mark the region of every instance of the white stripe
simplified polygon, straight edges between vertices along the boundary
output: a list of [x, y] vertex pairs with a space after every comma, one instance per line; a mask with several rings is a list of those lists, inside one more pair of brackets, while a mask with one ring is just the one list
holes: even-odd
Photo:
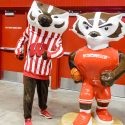
[[29, 47], [31, 43], [30, 43], [33, 32], [30, 31], [29, 36], [29, 42], [27, 48], [27, 53], [29, 48]]
[[30, 61], [29, 52], [28, 54], [29, 49], [28, 51], [30, 45], [31, 39], [33, 33], [30, 31], [29, 36], [29, 42], [27, 48], [27, 59], [26, 57], [27, 62], [26, 66], [28, 67], [25, 67], [26, 72], [28, 68], [29, 70]]
[[61, 55], [56, 58], [61, 58], [64, 54], [63, 52]]
[[97, 28], [99, 24], [99, 20], [101, 15], [101, 12], [96, 12], [95, 14], [93, 27], [96, 28]]
[[27, 36], [28, 34], [29, 26], [28, 28], [27, 26], [26, 31]]
[[[55, 41], [55, 37], [56, 38], [58, 34], [56, 34], [55, 33], [54, 38], [53, 37], [51, 41], [50, 42], [50, 46], [49, 44], [48, 50], [51, 50]], [[45, 71], [46, 63], [48, 61], [44, 60], [41, 73], [43, 75]]]
[[15, 52], [16, 56], [18, 54], [18, 50], [17, 52], [18, 48], [15, 49]]
[[[30, 61], [28, 56], [30, 55], [28, 53], [29, 49], [28, 51], [30, 44], [30, 40], [29, 41], [29, 42], [27, 46], [27, 53], [26, 60], [24, 68], [24, 70], [28, 70], [27, 69], [29, 62]], [[32, 32], [29, 33], [29, 34], [29, 36], [31, 40]], [[27, 66], [27, 67], [26, 68], [26, 66]]]
[[55, 37], [56, 38], [58, 34], [56, 33], [50, 42], [50, 44], [48, 48], [48, 51], [52, 51], [51, 50], [55, 41]]
[[[41, 62], [42, 60], [42, 56], [38, 59], [38, 64], [37, 62], [38, 66], [37, 64], [36, 74], [39, 74]], [[38, 43], [41, 43], [42, 42], [45, 31], [42, 30], [42, 32], [38, 41]]]
[[[28, 53], [28, 66], [27, 66], [27, 71], [29, 71], [30, 70], [30, 63], [32, 62], [30, 60], [32, 59], [30, 57]], [[33, 35], [32, 43], [35, 43], [36, 37], [37, 37], [37, 34], [34, 33], [34, 35]], [[35, 29], [35, 32], [37, 32], [36, 30], [38, 30], [38, 29]], [[34, 57], [33, 58], [34, 58]], [[33, 60], [34, 60], [34, 59]]]
[[17, 52], [18, 48], [15, 49], [15, 52], [16, 56], [18, 54], [18, 50]]
[[[32, 67], [31, 72], [34, 73], [35, 69], [35, 65], [37, 57], [36, 56], [35, 54], [32, 61]], [[36, 39], [38, 36], [36, 34], [35, 41], [32, 42], [35, 43], [36, 42], [37, 43]], [[40, 39], [40, 38], [39, 37], [39, 39]]]
[[86, 110], [80, 109], [80, 112], [91, 113], [91, 108], [90, 110]]
[[21, 45], [24, 40], [24, 35], [23, 37], [19, 39], [19, 43], [17, 47], [18, 48], [20, 48]]
[[41, 62], [42, 62], [42, 56], [41, 56], [38, 61], [37, 65], [36, 74], [39, 74]]
[[27, 61], [27, 55], [26, 58], [26, 62], [25, 60], [24, 71], [26, 69]]
[[[32, 43], [35, 43], [36, 40], [37, 34], [34, 33], [35, 36], [33, 38]], [[35, 29], [35, 32], [39, 31], [37, 30], [39, 29]]]
[[44, 73], [46, 66], [46, 62], [48, 61], [44, 60], [43, 62], [41, 75], [44, 75]]
[[27, 64], [26, 71], [29, 71], [30, 67], [30, 58], [28, 54], [27, 59]]
[[107, 109], [109, 107], [103, 107], [97, 106], [98, 109]]
[[60, 36], [57, 40], [56, 45], [58, 48], [61, 43], [62, 45], [62, 41]]
[[113, 121], [114, 120], [108, 121], [104, 121], [99, 118], [95, 110], [94, 115], [94, 119], [99, 123], [102, 125], [112, 125]]
[[[33, 57], [32, 70], [31, 72], [34, 73], [35, 71], [35, 67], [36, 69], [35, 64], [37, 63], [36, 60], [37, 59], [36, 55]], [[46, 31], [42, 31], [40, 36], [39, 37], [38, 42], [36, 40], [36, 44], [37, 43], [41, 43], [45, 32]], [[37, 65], [37, 67], [38, 67], [38, 66]], [[39, 71], [38, 70], [38, 72], [39, 72]]]
[[79, 102], [79, 103], [86, 104], [92, 104], [92, 102], [80, 101]]
[[[48, 36], [51, 34], [48, 34], [47, 39], [46, 37], [45, 41], [43, 41], [42, 40], [44, 36], [45, 32], [45, 31], [42, 30], [42, 32], [39, 40], [38, 43], [44, 42], [45, 43], [46, 42], [47, 45], [48, 40]], [[40, 74], [39, 73], [41, 69], [40, 68], [42, 60], [43, 59], [42, 56], [41, 56], [38, 61], [37, 69], [36, 70], [36, 74]]]
[[49, 32], [46, 38], [44, 43], [47, 44], [48, 42], [49, 37], [50, 38], [52, 33], [50, 32]]
[[54, 58], [61, 54], [63, 51], [63, 50], [62, 46], [61, 46], [59, 51], [56, 53], [51, 55], [51, 58]]
[[101, 99], [97, 99], [97, 102], [107, 103], [111, 101], [111, 99], [105, 100]]
[[46, 32], [42, 30], [40, 37], [38, 41], [38, 43], [42, 43], [43, 41], [42, 42], [43, 38], [43, 37], [45, 33]]
[[50, 5], [48, 9], [48, 13], [49, 13], [53, 10], [53, 6]]
[[25, 39], [24, 44], [28, 41], [29, 37], [26, 36], [29, 35], [29, 27], [27, 27], [24, 33]]
[[25, 36], [24, 38], [24, 36], [20, 38], [17, 46], [15, 50], [15, 54], [19, 54], [18, 53], [19, 48], [21, 52], [21, 44], [23, 44]]
[[50, 68], [51, 62], [51, 60], [50, 60], [47, 65], [47, 68], [46, 75], [49, 75]]
[[33, 60], [32, 65], [32, 67], [31, 72], [34, 73], [35, 69], [35, 65], [37, 57], [35, 56], [37, 55], [34, 56], [32, 62]]
[[[22, 47], [21, 46], [21, 44], [25, 44], [25, 43], [28, 39], [27, 37], [28, 33], [28, 27], [27, 27], [23, 34], [23, 35], [19, 40], [17, 47], [18, 48]], [[16, 54], [18, 54], [17, 48], [15, 51]], [[24, 40], [25, 37], [25, 41]], [[21, 42], [25, 42], [23, 43]], [[27, 35], [26, 36], [26, 34], [27, 34]]]
[[92, 102], [93, 100], [92, 98], [92, 100], [80, 99], [78, 100], [81, 101]]

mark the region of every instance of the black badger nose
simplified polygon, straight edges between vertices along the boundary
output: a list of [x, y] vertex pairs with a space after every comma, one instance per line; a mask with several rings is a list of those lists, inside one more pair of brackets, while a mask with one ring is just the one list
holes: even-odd
[[92, 37], [96, 37], [101, 35], [97, 32], [95, 31], [93, 31], [88, 34]]
[[50, 26], [52, 22], [52, 18], [48, 15], [40, 15], [38, 18], [38, 20], [39, 24], [43, 27], [49, 27]]

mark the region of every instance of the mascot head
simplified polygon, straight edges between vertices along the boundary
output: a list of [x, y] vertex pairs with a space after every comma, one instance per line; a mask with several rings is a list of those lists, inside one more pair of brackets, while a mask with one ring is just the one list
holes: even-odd
[[117, 41], [122, 38], [125, 34], [125, 25], [123, 21], [122, 22], [122, 18], [125, 14], [115, 13], [96, 12], [95, 12], [90, 12], [92, 13], [87, 13], [81, 14], [77, 16], [77, 19], [73, 26], [73, 32], [74, 32], [79, 36], [87, 41], [87, 46], [92, 49], [95, 50], [96, 50], [108, 47], [110, 41]]
[[61, 34], [67, 29], [68, 25], [69, 13], [67, 11], [54, 7], [55, 6], [45, 4], [40, 2], [36, 0], [33, 1], [35, 2], [33, 2], [31, 7], [28, 13], [28, 21], [29, 25], [33, 26], [40, 29], [47, 31]]

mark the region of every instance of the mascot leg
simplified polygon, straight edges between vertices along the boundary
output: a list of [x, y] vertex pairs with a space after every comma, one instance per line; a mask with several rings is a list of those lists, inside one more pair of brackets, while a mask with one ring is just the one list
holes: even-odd
[[39, 107], [42, 111], [43, 110], [47, 109], [47, 102], [48, 94], [49, 80], [39, 80], [37, 83], [37, 91], [38, 97]]
[[81, 91], [79, 100], [80, 104], [80, 111], [77, 117], [73, 123], [73, 125], [92, 125], [92, 120], [91, 111], [91, 107], [93, 100], [93, 87], [88, 83], [83, 83], [82, 90]]
[[40, 111], [40, 113], [39, 111], [40, 115], [46, 118], [51, 119], [52, 117], [52, 116], [47, 110], [47, 102], [48, 94], [49, 80], [37, 80], [37, 87], [38, 99]]
[[23, 103], [24, 109], [24, 118], [27, 119], [31, 118], [32, 117], [31, 112], [32, 114], [32, 107], [33, 101], [35, 90], [36, 84], [33, 78], [28, 77], [24, 76], [23, 78], [24, 88], [24, 94], [23, 101], [24, 105]]
[[96, 111], [94, 116], [97, 122], [105, 124], [105, 123], [109, 125], [112, 125], [113, 121], [111, 114], [109, 113], [107, 108], [108, 108], [109, 103], [111, 99], [111, 96], [110, 87], [105, 87], [107, 88], [100, 89], [102, 90], [96, 89], [96, 94], [97, 106]]

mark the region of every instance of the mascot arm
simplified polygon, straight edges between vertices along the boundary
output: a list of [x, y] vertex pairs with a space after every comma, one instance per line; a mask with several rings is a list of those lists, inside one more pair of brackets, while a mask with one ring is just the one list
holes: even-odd
[[79, 71], [75, 65], [74, 62], [74, 58], [76, 54], [76, 52], [74, 52], [70, 54], [69, 58], [69, 62], [70, 72], [71, 76], [75, 83], [79, 83], [83, 81], [82, 80], [81, 75]]
[[[64, 52], [63, 50], [61, 38], [60, 40], [56, 42], [55, 47], [54, 46], [53, 51], [48, 51], [46, 52], [47, 54], [46, 55], [47, 57], [52, 59], [53, 58], [61, 58], [59, 57], [63, 56]], [[44, 53], [45, 53], [45, 52], [44, 52]]]
[[125, 74], [125, 54], [124, 54], [120, 52], [119, 53], [119, 64], [117, 68], [113, 70], [113, 72], [115, 80], [119, 78], [124, 72]]
[[70, 69], [75, 68], [76, 68], [75, 64], [74, 63], [74, 58], [76, 54], [76, 52], [74, 52], [70, 54], [69, 59], [69, 65]]
[[106, 86], [112, 86], [115, 80], [117, 80], [124, 72], [125, 74], [125, 54], [124, 54], [120, 52], [119, 53], [119, 64], [117, 68], [116, 68], [112, 71], [106, 71], [101, 74], [101, 80], [103, 85]]
[[28, 43], [29, 37], [28, 30], [28, 26], [24, 32], [23, 31], [23, 36], [18, 40], [17, 45], [15, 51], [16, 57], [21, 60], [23, 59], [24, 55], [24, 44]]

